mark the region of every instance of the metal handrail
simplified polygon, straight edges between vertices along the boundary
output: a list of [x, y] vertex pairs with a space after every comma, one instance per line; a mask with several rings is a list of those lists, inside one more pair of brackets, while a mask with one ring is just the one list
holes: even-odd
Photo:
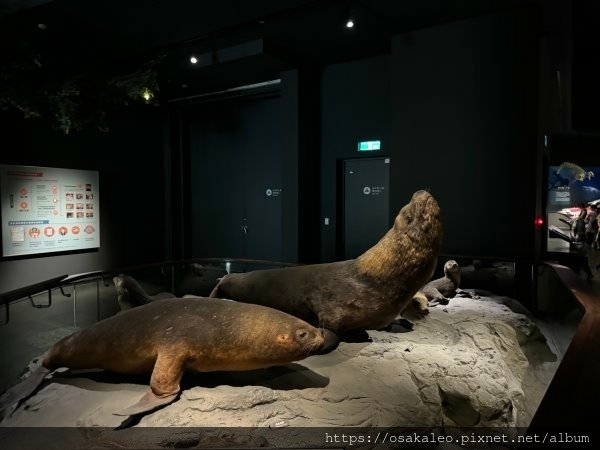
[[[86, 281], [101, 281], [105, 286], [109, 286], [108, 278], [121, 273], [133, 272], [141, 270], [159, 267], [163, 270], [165, 276], [164, 268], [168, 266], [171, 270], [173, 284], [174, 268], [177, 266], [183, 266], [194, 263], [225, 263], [229, 262], [239, 264], [259, 264], [272, 266], [293, 267], [299, 264], [286, 262], [256, 259], [236, 258], [195, 258], [180, 260], [171, 260], [140, 265], [123, 268], [100, 271], [95, 271], [70, 275], [63, 275], [39, 282], [0, 294], [0, 306], [5, 305], [5, 319], [0, 322], [0, 325], [7, 325], [10, 319], [10, 303], [22, 299], [28, 298], [34, 308], [46, 308], [51, 306], [52, 302], [52, 289], [58, 288], [63, 296], [71, 298], [71, 294], [65, 292], [64, 287]], [[44, 291], [48, 292], [48, 304], [36, 304], [32, 297]]]

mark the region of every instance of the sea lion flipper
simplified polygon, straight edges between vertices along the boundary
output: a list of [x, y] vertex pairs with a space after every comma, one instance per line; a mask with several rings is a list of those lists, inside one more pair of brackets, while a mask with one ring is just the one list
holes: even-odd
[[163, 397], [159, 397], [154, 394], [150, 388], [137, 403], [121, 411], [112, 413], [115, 415], [122, 416], [131, 416], [154, 410], [161, 406], [169, 404], [177, 397], [177, 393]]
[[159, 351], [153, 370], [150, 383], [150, 388], [137, 403], [121, 411], [113, 413], [116, 415], [123, 416], [129, 416], [151, 411], [159, 407], [170, 403], [175, 400], [180, 390], [180, 382], [184, 369], [183, 367], [185, 358], [177, 353], [173, 353], [171, 348], [164, 351]]
[[11, 415], [14, 409], [10, 407], [17, 404], [17, 403], [31, 395], [38, 387], [42, 383], [44, 379], [51, 371], [45, 367], [40, 366], [32, 372], [30, 376], [20, 383], [7, 390], [0, 398], [0, 420]]

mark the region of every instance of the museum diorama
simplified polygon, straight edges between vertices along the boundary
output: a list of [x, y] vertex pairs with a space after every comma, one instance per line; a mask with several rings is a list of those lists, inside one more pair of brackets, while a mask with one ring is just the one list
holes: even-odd
[[597, 5], [563, 0], [419, 2], [420, 6], [384, 1], [189, 2], [93, 2], [11, 1], [0, 6], [0, 41], [8, 56], [0, 71], [0, 121], [7, 150], [0, 159], [0, 310], [0, 448], [290, 448], [389, 447], [413, 443], [419, 448], [514, 448], [544, 442], [590, 444], [597, 433], [588, 427], [599, 392], [598, 344], [600, 167], [595, 78], [600, 72], [587, 58], [599, 45], [585, 33], [595, 33]]

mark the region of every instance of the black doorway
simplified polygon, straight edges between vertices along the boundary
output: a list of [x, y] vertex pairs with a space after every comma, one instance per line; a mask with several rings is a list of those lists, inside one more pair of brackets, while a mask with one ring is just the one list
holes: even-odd
[[347, 159], [343, 161], [343, 223], [342, 228], [344, 259], [355, 258], [372, 246], [386, 233], [389, 227], [389, 177], [390, 157], [385, 157], [375, 158]]

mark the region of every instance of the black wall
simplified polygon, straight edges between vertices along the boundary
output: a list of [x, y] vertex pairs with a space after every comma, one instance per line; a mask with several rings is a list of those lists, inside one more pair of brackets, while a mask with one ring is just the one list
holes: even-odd
[[3, 113], [0, 122], [2, 155], [0, 163], [94, 170], [100, 170], [100, 217], [101, 249], [79, 253], [0, 260], [0, 292], [4, 292], [55, 276], [99, 270], [108, 270], [141, 263], [165, 260], [165, 229], [164, 174], [162, 130], [158, 108], [151, 107], [136, 109], [132, 108], [111, 117], [108, 133], [88, 132], [65, 135], [36, 120], [24, 120], [17, 114]]
[[[338, 193], [337, 166], [343, 158], [371, 157], [357, 153], [357, 141], [380, 138], [383, 149], [375, 154], [391, 157], [391, 193], [390, 223], [415, 190], [429, 188], [443, 209], [444, 229], [443, 253], [485, 255], [531, 260], [534, 255], [533, 237], [536, 202], [536, 169], [541, 162], [536, 151], [538, 42], [537, 19], [527, 11], [482, 17], [425, 29], [393, 37], [391, 54], [318, 68], [291, 70], [281, 74], [281, 130], [285, 141], [282, 148], [285, 203], [283, 209], [284, 260], [321, 263], [336, 259]], [[59, 274], [102, 269], [178, 256], [167, 249], [177, 247], [178, 233], [165, 231], [170, 223], [164, 217], [181, 217], [186, 205], [170, 195], [185, 187], [164, 163], [163, 119], [155, 108], [121, 114], [113, 123], [111, 133], [64, 136], [30, 123], [3, 121], [3, 140], [12, 151], [3, 151], [2, 162], [101, 170], [102, 248], [98, 252], [7, 261], [1, 263], [0, 291]], [[171, 114], [171, 131], [178, 127]], [[165, 170], [173, 179], [164, 179]]]
[[391, 199], [392, 211], [400, 208], [414, 190], [428, 188], [437, 199], [443, 211], [444, 229], [443, 252], [451, 254], [501, 256], [530, 259], [534, 252], [533, 242], [536, 195], [536, 168], [539, 163], [536, 149], [538, 52], [537, 43], [537, 21], [526, 10], [518, 13], [488, 16], [422, 30], [394, 37], [392, 53], [392, 134]]

